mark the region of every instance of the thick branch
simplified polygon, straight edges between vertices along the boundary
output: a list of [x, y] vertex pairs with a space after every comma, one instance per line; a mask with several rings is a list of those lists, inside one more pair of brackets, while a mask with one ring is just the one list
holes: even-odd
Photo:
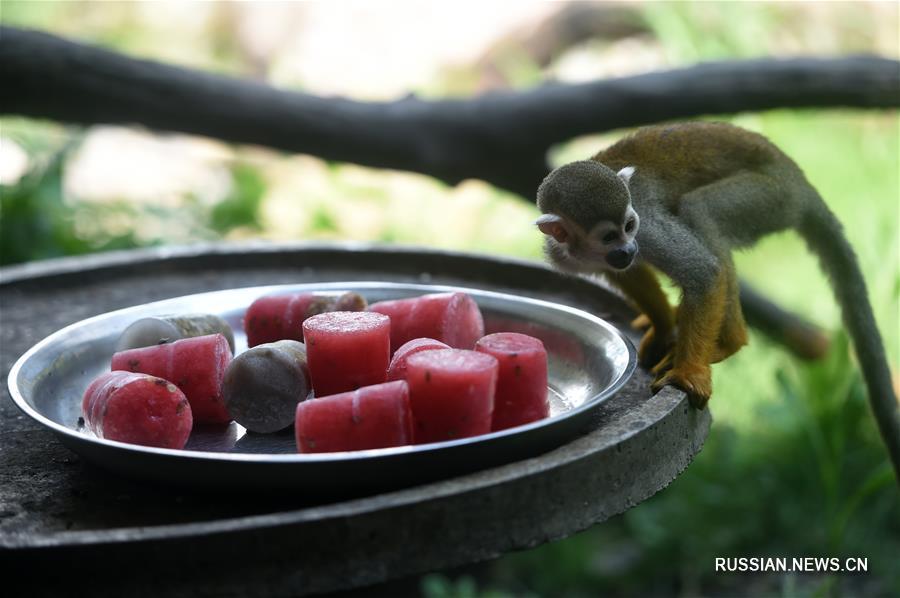
[[[763, 60], [709, 64], [666, 72], [577, 85], [549, 85], [528, 91], [495, 93], [464, 100], [422, 101], [412, 97], [394, 102], [360, 102], [278, 90], [265, 85], [137, 59], [41, 33], [0, 27], [0, 112], [82, 124], [135, 123], [156, 129], [204, 135], [238, 143], [252, 143], [339, 161], [422, 172], [451, 183], [477, 177], [530, 199], [547, 169], [545, 154], [551, 145], [578, 135], [683, 117], [783, 107], [823, 107], [840, 106], [888, 108], [900, 106], [900, 62], [874, 57], [831, 59]], [[796, 318], [787, 317], [765, 300], [743, 288], [742, 299], [748, 319], [803, 355], [817, 355], [824, 346], [821, 333]]]
[[798, 315], [784, 310], [759, 293], [745, 282], [740, 282], [740, 301], [747, 323], [766, 335], [774, 341], [786, 347], [799, 357], [808, 360], [820, 359], [826, 355], [830, 347], [829, 335], [821, 328]]
[[530, 199], [546, 170], [547, 148], [578, 135], [678, 118], [784, 107], [854, 107], [884, 108], [900, 106], [900, 62], [876, 57], [825, 59], [759, 60], [705, 64], [677, 70], [576, 85], [548, 85], [527, 91], [495, 93], [469, 99], [424, 101], [412, 97], [393, 102], [361, 102], [279, 90], [260, 84], [134, 58], [41, 33], [0, 27], [0, 112], [84, 124], [107, 123], [137, 123], [156, 129], [204, 135], [240, 143], [250, 143], [347, 162], [422, 172], [451, 183], [477, 177]]

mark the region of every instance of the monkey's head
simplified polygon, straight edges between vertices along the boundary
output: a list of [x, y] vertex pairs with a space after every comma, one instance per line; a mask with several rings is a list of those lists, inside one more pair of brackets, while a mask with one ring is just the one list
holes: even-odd
[[631, 198], [628, 185], [635, 167], [626, 167], [617, 172], [596, 161], [577, 161], [557, 168], [544, 179], [537, 192], [537, 204], [543, 214], [535, 223], [546, 236], [545, 249], [550, 260], [563, 269], [585, 272], [594, 272], [600, 269], [620, 271], [627, 269], [632, 263], [638, 249], [635, 237], [639, 227], [639, 217], [631, 206]]

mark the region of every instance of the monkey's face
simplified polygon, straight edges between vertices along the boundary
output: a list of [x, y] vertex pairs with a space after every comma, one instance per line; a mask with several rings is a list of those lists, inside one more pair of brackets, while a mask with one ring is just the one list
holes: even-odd
[[617, 172], [597, 162], [581, 161], [564, 165], [548, 175], [538, 189], [537, 203], [544, 213], [535, 223], [546, 236], [545, 247], [548, 258], [557, 266], [566, 270], [580, 272], [596, 272], [602, 270], [625, 270], [632, 264], [638, 249], [635, 239], [639, 226], [639, 219], [631, 204], [629, 182], [636, 169], [627, 166]]
[[599, 270], [608, 270], [621, 271], [631, 266], [638, 251], [638, 246], [635, 239], [640, 223], [638, 215], [629, 204], [623, 218], [615, 220], [599, 220], [587, 231], [563, 215], [552, 213], [543, 214], [535, 223], [545, 235], [545, 250], [549, 259], [557, 266], [567, 270], [581, 272], [595, 272]]

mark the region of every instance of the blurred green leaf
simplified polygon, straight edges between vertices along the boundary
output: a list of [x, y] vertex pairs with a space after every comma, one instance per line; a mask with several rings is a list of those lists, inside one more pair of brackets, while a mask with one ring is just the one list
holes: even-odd
[[233, 187], [230, 193], [226, 198], [215, 205], [211, 211], [209, 219], [211, 228], [220, 233], [225, 233], [235, 228], [242, 227], [247, 227], [253, 230], [260, 230], [259, 211], [266, 188], [263, 178], [254, 168], [246, 164], [239, 163], [232, 168]]
[[339, 230], [339, 226], [336, 219], [326, 207], [319, 207], [313, 214], [311, 221], [311, 227], [313, 231], [317, 233], [328, 232], [335, 232]]

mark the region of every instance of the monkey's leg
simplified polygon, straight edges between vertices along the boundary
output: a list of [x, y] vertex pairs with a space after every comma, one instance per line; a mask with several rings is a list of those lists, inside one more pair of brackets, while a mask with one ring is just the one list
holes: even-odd
[[735, 353], [746, 344], [748, 339], [746, 327], [739, 298], [739, 285], [732, 263], [725, 270], [727, 282], [726, 299], [723, 319], [711, 363], [716, 363], [725, 359]]
[[[678, 312], [678, 339], [673, 357], [673, 368], [656, 381], [655, 385], [675, 384], [688, 391], [693, 403], [698, 406], [704, 405], [711, 392], [710, 363], [740, 346], [745, 340], [743, 317], [737, 318], [739, 307], [738, 288], [730, 255], [731, 247], [750, 245], [762, 235], [789, 227], [797, 215], [797, 206], [786, 198], [773, 177], [757, 172], [744, 171], [695, 190], [681, 197], [678, 202], [676, 222], [668, 224], [670, 241], [678, 244], [672, 276], [684, 289], [684, 298]], [[698, 243], [712, 260], [704, 265], [702, 256], [698, 254]], [[723, 330], [723, 323], [729, 303], [735, 306], [728, 311], [729, 321]]]
[[653, 270], [644, 263], [637, 263], [626, 271], [608, 275], [609, 281], [619, 287], [637, 306], [650, 323], [642, 340], [638, 351], [640, 363], [645, 367], [651, 367], [659, 363], [670, 350], [674, 342], [674, 314]]
[[[643, 235], [641, 247], [647, 259], [662, 269], [683, 290], [683, 299], [677, 310], [677, 336], [674, 350], [653, 370], [658, 376], [653, 385], [655, 391], [667, 385], [674, 385], [685, 390], [694, 406], [703, 407], [710, 397], [712, 384], [710, 364], [714, 358], [729, 295], [729, 277], [733, 275], [733, 267], [729, 258], [728, 245], [720, 242], [713, 220], [703, 210], [704, 204], [687, 202], [677, 215], [657, 212], [642, 220]], [[671, 361], [671, 368], [666, 370], [666, 361]]]
[[699, 296], [686, 294], [678, 309], [677, 325], [678, 335], [672, 356], [672, 367], [657, 378], [653, 385], [654, 390], [658, 390], [667, 385], [674, 385], [686, 391], [691, 402], [695, 407], [702, 408], [708, 402], [712, 389], [710, 364], [716, 349], [716, 344], [724, 315], [727, 298], [727, 281], [724, 271], [720, 271], [716, 277], [712, 286], [707, 292]]

